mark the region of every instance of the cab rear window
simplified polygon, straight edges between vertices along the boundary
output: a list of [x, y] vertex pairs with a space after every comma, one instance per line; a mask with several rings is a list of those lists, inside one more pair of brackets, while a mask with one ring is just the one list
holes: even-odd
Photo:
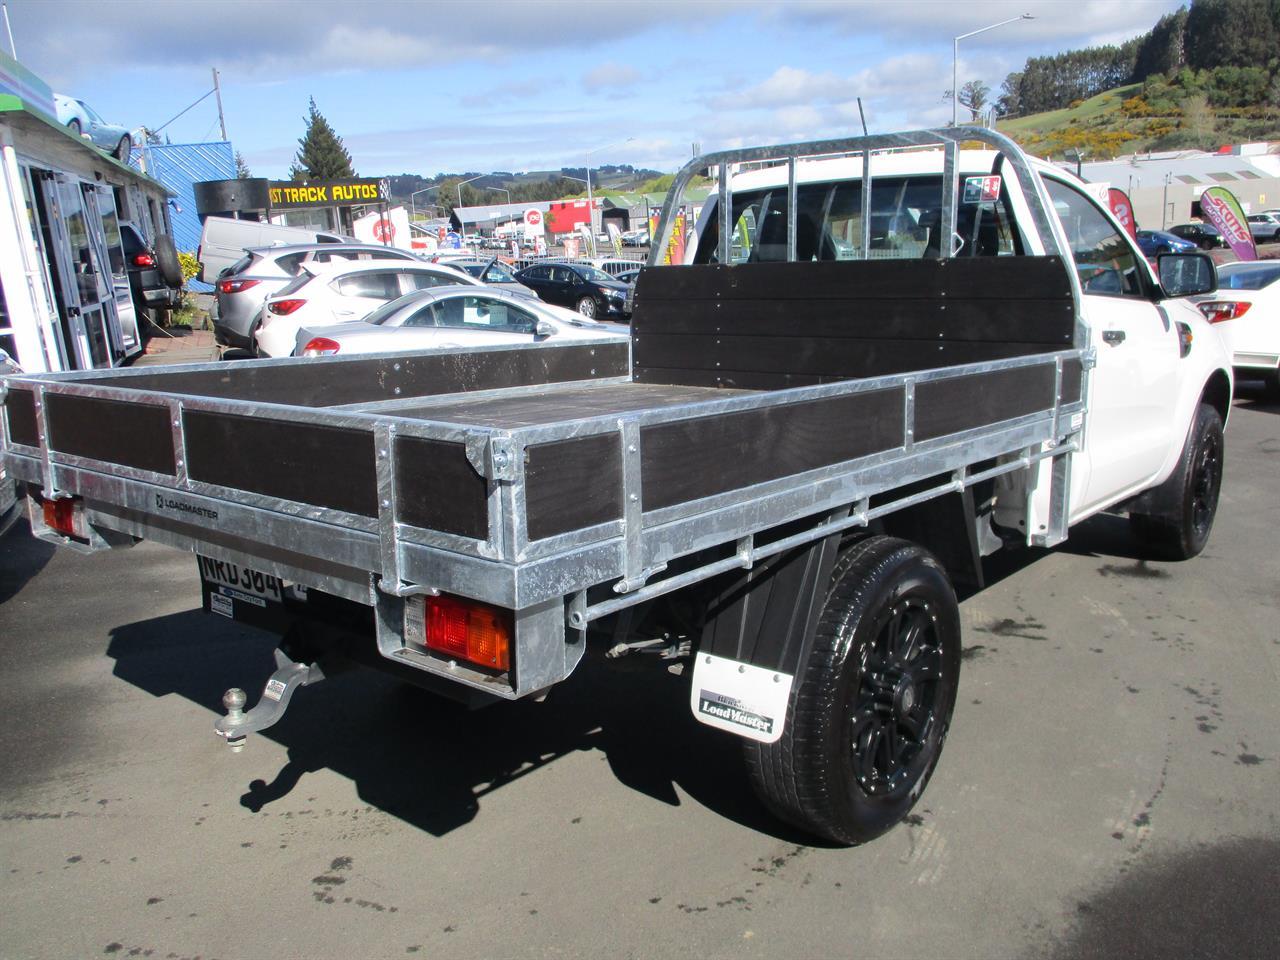
[[[938, 257], [941, 249], [942, 183], [938, 175], [876, 178], [871, 185], [870, 242], [865, 259], [896, 259]], [[800, 184], [797, 190], [796, 257], [797, 261], [862, 259], [863, 218], [861, 180]], [[734, 194], [730, 263], [787, 261], [787, 186], [783, 184], [759, 190]], [[954, 242], [954, 256], [1002, 256], [1022, 253], [1021, 241], [1007, 206], [1007, 194], [1003, 186], [996, 201], [959, 204]], [[699, 243], [695, 263], [718, 262], [719, 217], [710, 220]]]

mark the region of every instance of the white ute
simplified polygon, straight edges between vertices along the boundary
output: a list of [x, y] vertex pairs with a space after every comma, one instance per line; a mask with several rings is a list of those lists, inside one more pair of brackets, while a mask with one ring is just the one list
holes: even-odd
[[[1104, 510], [1128, 514], [1141, 556], [1181, 561], [1203, 550], [1216, 514], [1232, 385], [1231, 358], [1191, 298], [1215, 292], [1216, 268], [1204, 253], [1163, 254], [1154, 269], [1086, 186], [988, 129], [954, 128], [730, 151], [697, 158], [676, 174], [647, 266], [638, 277], [628, 339], [520, 345], [9, 378], [5, 400], [6, 465], [29, 489], [35, 534], [88, 551], [151, 538], [200, 554], [206, 610], [289, 634], [256, 707], [232, 689], [215, 730], [233, 746], [277, 720], [294, 692], [352, 660], [474, 704], [538, 696], [571, 674], [589, 648], [609, 657], [651, 654], [653, 683], [683, 682], [696, 720], [740, 737], [753, 788], [776, 816], [834, 844], [870, 841], [908, 816], [938, 764], [959, 688], [961, 620], [955, 585], [981, 590], [987, 553], [1063, 542], [1073, 524]], [[685, 262], [663, 267], [687, 187], [704, 174], [717, 184], [685, 246]], [[108, 408], [120, 429], [91, 429]]]

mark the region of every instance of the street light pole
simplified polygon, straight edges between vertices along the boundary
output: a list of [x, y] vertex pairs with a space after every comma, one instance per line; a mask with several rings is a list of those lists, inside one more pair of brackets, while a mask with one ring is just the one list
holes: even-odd
[[[586, 178], [589, 220], [593, 245], [597, 231], [594, 210], [593, 195], [591, 179], [591, 167], [589, 162], [586, 166]], [[594, 154], [610, 148], [632, 142], [635, 138], [629, 137], [624, 140], [611, 143], [598, 147], [584, 153], [584, 160]]]
[[953, 39], [953, 73], [952, 98], [953, 108], [952, 127], [956, 126], [958, 122], [958, 45], [959, 41], [1002, 26], [1022, 20], [1031, 20], [1035, 17], [1027, 12], [1022, 15], [1004, 20], [955, 37]]
[[416, 204], [415, 199], [417, 195], [439, 189], [439, 185], [437, 184], [415, 191], [411, 193], [411, 218], [416, 219]]
[[[457, 188], [458, 202], [456, 210], [462, 208], [461, 186], [482, 178], [487, 175], [479, 175], [457, 183]], [[461, 213], [458, 215], [460, 232], [464, 245], [466, 240], [465, 224], [462, 219]]]

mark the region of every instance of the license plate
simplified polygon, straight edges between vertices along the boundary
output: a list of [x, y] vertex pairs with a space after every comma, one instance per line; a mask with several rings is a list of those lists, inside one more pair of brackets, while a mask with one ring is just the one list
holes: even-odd
[[213, 593], [219, 595], [264, 607], [268, 601], [278, 603], [282, 602], [283, 585], [277, 577], [234, 563], [219, 561], [198, 555], [199, 569], [204, 580], [214, 588]]

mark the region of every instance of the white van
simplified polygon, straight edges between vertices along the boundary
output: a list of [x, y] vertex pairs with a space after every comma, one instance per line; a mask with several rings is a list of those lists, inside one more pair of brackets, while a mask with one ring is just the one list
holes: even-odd
[[266, 247], [284, 244], [337, 243], [355, 242], [352, 238], [308, 228], [283, 226], [265, 222], [215, 217], [207, 217], [204, 223], [197, 258], [201, 264], [200, 280], [211, 284], [227, 269], [243, 257], [246, 249]]

